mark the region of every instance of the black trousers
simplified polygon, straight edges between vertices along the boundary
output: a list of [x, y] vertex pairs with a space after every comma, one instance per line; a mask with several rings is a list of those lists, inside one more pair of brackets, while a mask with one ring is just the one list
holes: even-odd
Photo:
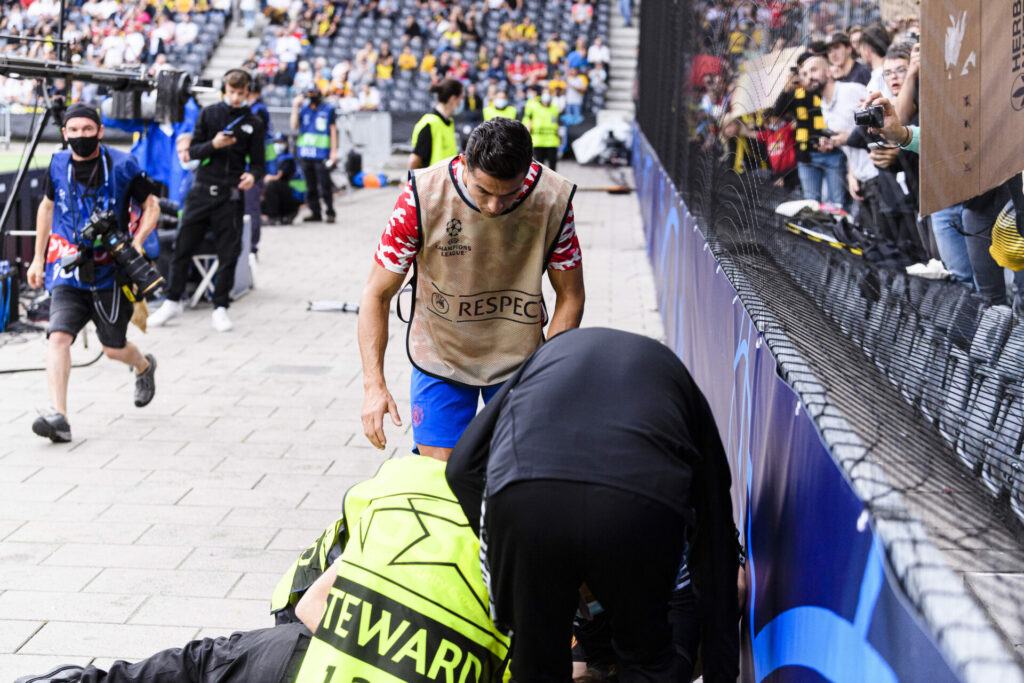
[[618, 489], [586, 483], [550, 480], [516, 482], [486, 500], [483, 537], [498, 625], [513, 630], [511, 670], [515, 681], [535, 683], [569, 683], [571, 679], [570, 645], [573, 632], [573, 618], [580, 601], [578, 589], [584, 582], [610, 615], [613, 645], [620, 665], [620, 682], [677, 682], [680, 665], [672, 648], [672, 630], [668, 618], [669, 602], [684, 547], [686, 523], [682, 515], [655, 501]]
[[244, 192], [244, 207], [245, 215], [250, 216], [251, 234], [251, 251], [257, 252], [261, 233], [261, 199], [264, 187], [264, 181], [259, 178], [251, 189]]
[[556, 170], [558, 158], [558, 147], [534, 147], [534, 155], [537, 161], [543, 164], [552, 170]]
[[322, 217], [320, 203], [322, 199], [328, 216], [335, 216], [333, 201], [333, 184], [330, 177], [330, 173], [325, 160], [307, 159], [301, 159], [300, 163], [307, 185], [307, 203], [314, 217]]
[[300, 204], [294, 197], [288, 180], [283, 179], [268, 182], [265, 186], [262, 204], [262, 212], [269, 218], [275, 220], [294, 215]]
[[236, 267], [241, 250], [244, 208], [241, 191], [226, 187], [219, 188], [217, 196], [211, 195], [208, 187], [195, 185], [187, 196], [171, 263], [170, 280], [167, 298], [177, 302], [183, 298], [191, 264], [191, 258], [204, 242], [207, 234], [212, 233], [219, 264], [214, 290], [213, 300], [215, 306], [227, 308], [230, 304], [230, 293], [233, 287]]
[[310, 633], [300, 622], [259, 630], [235, 633], [228, 637], [209, 638], [192, 641], [183, 647], [164, 650], [136, 663], [116, 661], [106, 672], [89, 665], [78, 679], [81, 683], [231, 683], [277, 683], [294, 680], [302, 657], [309, 645]]

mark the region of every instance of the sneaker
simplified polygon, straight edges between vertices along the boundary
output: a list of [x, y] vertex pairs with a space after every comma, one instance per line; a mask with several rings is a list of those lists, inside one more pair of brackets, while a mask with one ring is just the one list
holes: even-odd
[[84, 671], [83, 667], [76, 665], [61, 665], [43, 674], [29, 675], [20, 677], [15, 680], [15, 683], [69, 683], [73, 681], [78, 681]]
[[53, 409], [49, 413], [39, 415], [33, 423], [32, 428], [33, 432], [39, 436], [50, 439], [53, 443], [66, 443], [71, 441], [71, 433], [70, 426], [65, 416]]
[[165, 300], [163, 304], [153, 313], [149, 316], [147, 322], [150, 327], [159, 327], [164, 325], [172, 319], [182, 315], [184, 311], [184, 303], [176, 301]]
[[336, 214], [332, 212], [333, 213], [328, 213], [325, 222], [329, 224], [331, 224], [335, 223], [336, 218]]
[[216, 307], [212, 315], [212, 325], [215, 330], [219, 332], [228, 332], [233, 328], [233, 324], [228, 316], [226, 307]]
[[322, 216], [313, 214], [315, 215], [310, 215], [303, 218], [303, 223], [323, 222]]
[[152, 400], [155, 394], [155, 372], [157, 365], [155, 357], [151, 354], [146, 354], [146, 358], [149, 362], [149, 366], [143, 373], [136, 373], [134, 402], [135, 406], [140, 408], [149, 404]]

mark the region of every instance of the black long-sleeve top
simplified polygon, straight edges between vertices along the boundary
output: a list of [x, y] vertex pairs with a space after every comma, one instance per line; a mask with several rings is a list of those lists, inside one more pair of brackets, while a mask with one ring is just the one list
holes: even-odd
[[[257, 180], [265, 176], [265, 129], [263, 121], [248, 108], [233, 109], [223, 102], [203, 108], [197, 121], [189, 151], [191, 158], [202, 161], [196, 173], [196, 182], [201, 185], [236, 186], [244, 172], [250, 172]], [[212, 141], [216, 134], [230, 127], [235, 134], [236, 142], [232, 145], [218, 150], [213, 147]]]
[[700, 592], [705, 681], [735, 680], [738, 674], [738, 612], [736, 580], [739, 559], [731, 496], [731, 472], [709, 405], [678, 357], [665, 346], [649, 338], [610, 329], [590, 328], [567, 331], [549, 340], [522, 365], [467, 428], [451, 454], [445, 476], [475, 531], [479, 531], [480, 511], [484, 490], [491, 496], [513, 482], [537, 479], [558, 479], [616, 487], [650, 498], [684, 514], [692, 510], [695, 520], [689, 567]]

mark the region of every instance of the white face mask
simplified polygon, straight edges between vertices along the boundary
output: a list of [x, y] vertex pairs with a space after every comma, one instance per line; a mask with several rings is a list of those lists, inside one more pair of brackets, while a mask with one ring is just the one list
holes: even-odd
[[194, 159], [182, 164], [183, 169], [188, 171], [192, 171], [199, 167], [201, 159]]
[[550, 104], [552, 99], [551, 95], [549, 93], [546, 93], [542, 94], [541, 99], [542, 104], [546, 106]]
[[508, 106], [508, 99], [495, 99], [495, 107], [498, 109], [503, 109]]
[[279, 155], [286, 153], [288, 149], [288, 145], [279, 143], [274, 145], [275, 152]]

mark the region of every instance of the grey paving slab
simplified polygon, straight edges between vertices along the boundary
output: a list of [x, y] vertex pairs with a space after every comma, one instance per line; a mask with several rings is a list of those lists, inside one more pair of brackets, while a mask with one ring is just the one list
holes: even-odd
[[22, 645], [43, 625], [43, 621], [20, 621], [0, 619], [0, 654], [13, 654]]
[[[57, 447], [30, 434], [30, 419], [48, 402], [42, 374], [10, 375], [0, 401], [0, 620], [0, 654], [0, 681], [57, 663], [142, 657], [165, 647], [180, 646], [198, 634], [229, 635], [233, 630], [269, 625], [268, 604], [271, 589], [299, 551], [336, 518], [346, 486], [373, 474], [385, 459], [410, 450], [409, 363], [404, 351], [405, 325], [392, 315], [385, 373], [405, 422], [401, 429], [387, 424], [388, 448], [377, 452], [363, 438], [360, 417], [362, 399], [355, 315], [306, 311], [309, 299], [359, 300], [375, 243], [398, 191], [382, 190], [339, 199], [340, 224], [264, 229], [256, 289], [230, 309], [236, 328], [226, 335], [211, 331], [208, 307], [189, 311], [172, 325], [142, 334], [133, 328], [128, 337], [159, 358], [156, 400], [141, 411], [132, 405], [130, 373], [106, 360], [72, 373], [70, 403], [74, 443]], [[661, 338], [662, 332], [634, 197], [582, 192], [575, 199], [577, 227], [583, 247], [588, 302], [583, 324], [619, 327]], [[331, 268], [295, 268], [295, 255], [330, 246], [334, 261]], [[584, 186], [604, 183], [605, 171], [567, 166], [562, 171]], [[45, 357], [42, 337], [20, 344], [19, 353]], [[96, 336], [87, 332], [93, 347], [72, 349], [74, 359], [90, 359]], [[0, 347], [0, 368], [13, 365], [9, 347]], [[3, 650], [32, 628], [14, 655]]]

